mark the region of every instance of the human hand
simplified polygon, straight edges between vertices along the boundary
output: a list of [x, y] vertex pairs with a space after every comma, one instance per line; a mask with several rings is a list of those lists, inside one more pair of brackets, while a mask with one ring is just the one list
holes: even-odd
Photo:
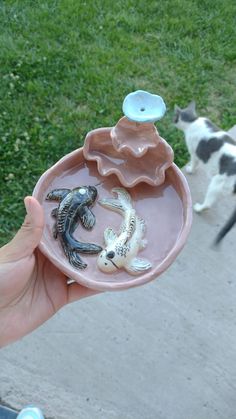
[[27, 213], [23, 225], [11, 242], [0, 248], [0, 347], [4, 346], [21, 338], [35, 329], [51, 317], [64, 305], [77, 300], [96, 294], [97, 292], [76, 283], [67, 284], [67, 277], [54, 266], [40, 251], [37, 247], [40, 241], [42, 235], [44, 224], [44, 216], [42, 207], [34, 197], [25, 197], [25, 205]]

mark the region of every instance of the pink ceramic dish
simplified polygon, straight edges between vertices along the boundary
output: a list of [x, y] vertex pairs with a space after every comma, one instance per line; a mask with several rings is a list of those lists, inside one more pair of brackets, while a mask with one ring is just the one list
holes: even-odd
[[[86, 161], [83, 154], [83, 147], [64, 157], [42, 175], [35, 188], [33, 194], [44, 207], [46, 223], [39, 249], [63, 272], [70, 278], [87, 287], [100, 291], [111, 290], [120, 290], [141, 285], [153, 280], [165, 270], [174, 260], [185, 244], [191, 225], [192, 213], [190, 192], [185, 178], [176, 165], [172, 163], [165, 173], [165, 181], [160, 186], [152, 186], [142, 182], [131, 188], [127, 189], [132, 197], [132, 201], [137, 212], [146, 222], [147, 227], [146, 236], [148, 243], [147, 247], [138, 254], [149, 260], [153, 267], [148, 271], [138, 276], [132, 276], [122, 270], [112, 275], [103, 273], [97, 269], [97, 255], [82, 255], [83, 260], [89, 265], [85, 270], [79, 270], [72, 267], [64, 255], [59, 241], [54, 239], [52, 235], [53, 218], [51, 216], [51, 210], [56, 207], [57, 203], [44, 200], [47, 193], [56, 188], [73, 188], [84, 185], [96, 185], [101, 182], [97, 187], [98, 191], [98, 200], [111, 195], [111, 188], [118, 186], [122, 186], [116, 175], [111, 175], [107, 177], [102, 177], [97, 170], [97, 165], [95, 161]], [[106, 227], [112, 227], [117, 231], [123, 218], [118, 214], [107, 210], [95, 203], [93, 210], [96, 217], [96, 224], [92, 231], [86, 231], [80, 224], [73, 235], [79, 240], [103, 245], [103, 233]]]
[[160, 137], [154, 124], [148, 123], [139, 123], [129, 120], [123, 116], [118, 122], [115, 127], [96, 129], [88, 133], [85, 140], [83, 151], [86, 160], [97, 161], [98, 172], [103, 176], [107, 176], [114, 174], [118, 177], [122, 185], [130, 188], [142, 182], [155, 186], [162, 184], [165, 178], [165, 171], [173, 162], [173, 151], [166, 141]]
[[[174, 260], [184, 245], [190, 229], [192, 217], [191, 197], [187, 183], [182, 173], [173, 162], [173, 151], [166, 141], [160, 137], [153, 121], [158, 120], [165, 110], [164, 101], [158, 96], [142, 91], [138, 91], [128, 95], [125, 99], [123, 107], [126, 115], [119, 120], [115, 127], [95, 129], [87, 134], [84, 147], [77, 150], [64, 157], [42, 175], [37, 184], [33, 194], [43, 206], [45, 211], [45, 226], [40, 246], [41, 251], [63, 272], [70, 278], [87, 287], [100, 291], [125, 289], [146, 283], [154, 279], [164, 271]], [[88, 266], [83, 270], [73, 267], [66, 257], [59, 240], [55, 240], [52, 233], [54, 221], [51, 214], [52, 209], [57, 207], [59, 203], [46, 200], [47, 194], [53, 190], [62, 188], [73, 189], [82, 186], [96, 186], [98, 191], [98, 199], [108, 198], [112, 196], [112, 187], [125, 187], [130, 194], [132, 203], [138, 217], [144, 220], [146, 224], [145, 239], [147, 243], [146, 247], [139, 251], [138, 258], [148, 261], [148, 269], [135, 276], [121, 269], [113, 273], [105, 273], [98, 269], [97, 261], [98, 255], [81, 255], [82, 259]], [[93, 243], [104, 247], [104, 230], [110, 226], [118, 235], [123, 220], [121, 215], [96, 203], [92, 209], [96, 219], [96, 223], [92, 230], [86, 230], [80, 224], [72, 235], [79, 241]], [[131, 244], [134, 232], [125, 241], [130, 248], [137, 246], [137, 237], [135, 244]], [[104, 252], [106, 263], [109, 253], [116, 254], [112, 252]], [[114, 248], [117, 253], [124, 250], [121, 244], [121, 250]], [[130, 232], [131, 224], [126, 228]], [[113, 266], [117, 267], [113, 259]], [[128, 258], [125, 252], [124, 259]]]

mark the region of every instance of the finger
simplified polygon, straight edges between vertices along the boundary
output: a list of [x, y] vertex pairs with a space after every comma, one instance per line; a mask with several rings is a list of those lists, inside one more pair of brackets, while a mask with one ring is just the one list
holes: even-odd
[[67, 302], [68, 304], [81, 299], [84, 298], [92, 296], [97, 294], [101, 292], [99, 291], [93, 290], [83, 286], [75, 282], [69, 285], [68, 286], [68, 297]]
[[20, 259], [27, 256], [30, 256], [38, 245], [40, 241], [42, 235], [44, 224], [44, 218], [43, 209], [39, 202], [33, 197], [27, 196], [24, 201], [27, 214], [23, 223], [20, 229], [12, 240], [5, 246], [0, 249], [0, 254], [1, 260], [7, 261], [11, 261]]

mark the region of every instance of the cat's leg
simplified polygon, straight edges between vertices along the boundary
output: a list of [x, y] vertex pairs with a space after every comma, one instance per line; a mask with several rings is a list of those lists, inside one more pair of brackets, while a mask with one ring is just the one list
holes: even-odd
[[192, 174], [196, 171], [199, 161], [199, 160], [195, 153], [190, 153], [190, 160], [188, 164], [186, 166], [186, 171], [188, 174]]
[[198, 203], [197, 202], [194, 206], [194, 210], [197, 212], [202, 212], [203, 210], [211, 208], [215, 202], [216, 202], [220, 195], [223, 195], [224, 193], [225, 186], [226, 180], [225, 176], [219, 174], [214, 176], [211, 180], [206, 193], [205, 198], [202, 204]]

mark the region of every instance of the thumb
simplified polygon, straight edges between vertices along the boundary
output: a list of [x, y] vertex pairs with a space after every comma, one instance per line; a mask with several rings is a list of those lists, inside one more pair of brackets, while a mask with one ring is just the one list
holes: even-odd
[[24, 202], [27, 214], [23, 223], [21, 227], [13, 239], [5, 246], [0, 249], [0, 260], [6, 262], [20, 259], [31, 255], [39, 243], [42, 235], [44, 224], [44, 218], [43, 209], [39, 202], [33, 197], [29, 196], [24, 199]]

